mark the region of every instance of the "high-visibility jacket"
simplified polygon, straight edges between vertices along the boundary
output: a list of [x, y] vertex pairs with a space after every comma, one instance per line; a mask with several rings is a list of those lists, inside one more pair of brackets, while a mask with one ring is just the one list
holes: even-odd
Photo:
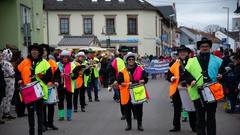
[[[43, 98], [46, 100], [48, 99], [48, 89], [47, 84], [46, 84], [42, 81], [38, 75], [45, 75], [47, 71], [50, 67], [50, 64], [44, 59], [43, 59], [37, 63], [34, 71], [35, 71], [34, 73], [36, 80], [40, 82], [40, 86], [41, 85], [43, 90], [44, 96]], [[23, 81], [23, 85], [26, 85], [31, 82], [31, 76], [32, 72], [31, 74], [32, 61], [28, 58], [24, 59], [18, 66], [18, 69], [21, 74], [22, 79]]]
[[[197, 82], [195, 86], [189, 86], [188, 89], [189, 94], [192, 100], [196, 100], [200, 98], [200, 96], [198, 92], [198, 88], [202, 86], [204, 83], [202, 73], [202, 69], [200, 64], [197, 58], [198, 57], [194, 57], [189, 59], [187, 65], [186, 64], [185, 68], [194, 78]], [[219, 58], [213, 55], [210, 55], [210, 57], [208, 67], [208, 74], [212, 81], [212, 82], [216, 82], [217, 81], [217, 77], [219, 69], [222, 63], [222, 60]]]
[[[83, 69], [82, 68], [79, 72], [79, 75], [75, 81], [76, 81], [76, 89], [81, 88], [83, 84]], [[81, 66], [81, 64], [77, 62], [75, 62], [76, 66]]]
[[126, 68], [125, 64], [123, 60], [120, 58], [118, 57], [116, 58], [112, 61], [111, 66], [115, 69], [116, 73], [116, 78], [118, 78], [118, 74], [125, 68]]
[[171, 69], [169, 69], [171, 73], [172, 73], [175, 78], [176, 76], [176, 80], [175, 81], [170, 83], [169, 96], [172, 97], [176, 91], [179, 83], [180, 75], [179, 66], [180, 68], [180, 61], [178, 58], [174, 63], [170, 68]]

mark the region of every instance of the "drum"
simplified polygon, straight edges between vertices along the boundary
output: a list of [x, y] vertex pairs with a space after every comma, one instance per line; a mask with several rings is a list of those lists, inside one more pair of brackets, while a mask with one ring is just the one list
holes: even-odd
[[216, 102], [216, 100], [210, 88], [210, 86], [214, 83], [205, 83], [203, 86], [203, 88], [201, 90], [202, 97], [205, 102], [210, 103]]
[[49, 104], [54, 104], [58, 102], [59, 101], [58, 98], [57, 88], [54, 84], [53, 86], [49, 86], [48, 89], [48, 99], [46, 103]]
[[20, 93], [22, 97], [25, 104], [28, 104], [33, 102], [37, 100], [42, 98], [44, 95], [43, 90], [42, 92], [42, 88], [39, 82], [40, 81], [35, 81], [26, 85], [20, 89]]
[[141, 104], [147, 101], [147, 97], [146, 90], [145, 86], [142, 84], [134, 84], [129, 87], [129, 88], [131, 99], [132, 104]]
[[187, 87], [178, 86], [178, 89], [182, 103], [182, 106], [183, 110], [187, 111], [188, 112], [194, 112], [195, 110], [195, 108], [192, 100], [191, 100], [187, 90]]

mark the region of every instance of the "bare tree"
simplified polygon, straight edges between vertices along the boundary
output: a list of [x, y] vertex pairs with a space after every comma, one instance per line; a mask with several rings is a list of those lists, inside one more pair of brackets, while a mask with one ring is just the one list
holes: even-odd
[[212, 34], [222, 29], [224, 29], [220, 26], [215, 24], [213, 24], [206, 26], [204, 29], [204, 31]]

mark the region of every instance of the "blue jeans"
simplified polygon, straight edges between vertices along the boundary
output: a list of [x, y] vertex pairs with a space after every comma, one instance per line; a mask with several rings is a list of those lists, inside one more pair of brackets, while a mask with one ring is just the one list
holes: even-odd
[[91, 93], [92, 89], [94, 89], [94, 93], [95, 99], [98, 99], [98, 90], [99, 92], [98, 83], [98, 78], [96, 79], [91, 80], [93, 81], [88, 82], [87, 91], [89, 100], [90, 99], [92, 99], [92, 94]]

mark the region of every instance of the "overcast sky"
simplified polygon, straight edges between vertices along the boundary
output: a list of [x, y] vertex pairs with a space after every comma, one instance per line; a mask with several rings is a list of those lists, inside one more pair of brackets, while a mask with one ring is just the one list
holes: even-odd
[[201, 29], [202, 29], [209, 24], [217, 24], [225, 28], [227, 27], [227, 9], [223, 9], [223, 7], [229, 7], [230, 9], [230, 25], [229, 27], [231, 31], [232, 27], [232, 18], [240, 17], [240, 16], [238, 16], [233, 13], [236, 9], [237, 4], [237, 0], [146, 0], [148, 1], [154, 5], [171, 5], [174, 1], [176, 4], [177, 15], [178, 25], [181, 26], [187, 26], [192, 28]]

